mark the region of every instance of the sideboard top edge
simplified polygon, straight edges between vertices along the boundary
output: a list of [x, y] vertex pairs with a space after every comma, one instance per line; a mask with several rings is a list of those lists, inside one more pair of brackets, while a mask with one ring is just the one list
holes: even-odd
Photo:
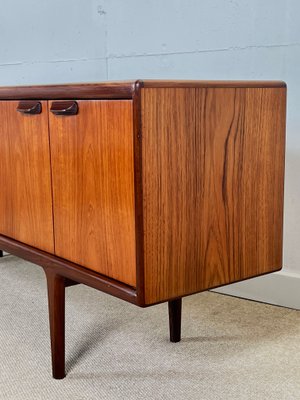
[[178, 80], [136, 80], [134, 81], [120, 81], [110, 82], [88, 83], [73, 83], [65, 84], [43, 85], [16, 86], [0, 87], [0, 100], [29, 99], [39, 99], [43, 100], [52, 99], [68, 99], [72, 98], [83, 99], [132, 99], [137, 91], [141, 88], [270, 88], [281, 87], [286, 88], [286, 83], [282, 81], [222, 81]]
[[268, 81], [246, 80], [182, 80], [146, 80], [142, 82], [142, 87], [147, 88], [185, 88], [274, 88], [279, 87], [286, 88], [287, 84], [283, 81], [274, 81], [270, 80]]
[[69, 99], [73, 98], [80, 99], [132, 99], [136, 90], [136, 81], [125, 81], [119, 82], [82, 83], [57, 84], [51, 85], [38, 85], [18, 86], [0, 87], [0, 100], [27, 99], [38, 99], [42, 100], [53, 99]]

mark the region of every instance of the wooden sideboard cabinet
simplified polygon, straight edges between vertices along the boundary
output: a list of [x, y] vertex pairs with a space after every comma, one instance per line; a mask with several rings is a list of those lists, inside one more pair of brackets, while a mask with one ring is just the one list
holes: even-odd
[[125, 82], [0, 88], [0, 248], [43, 267], [47, 277], [52, 354], [53, 376], [59, 379], [65, 377], [65, 287], [82, 283], [143, 307], [168, 301], [169, 309], [170, 339], [174, 342], [180, 341], [181, 297], [194, 293], [278, 270], [282, 267], [282, 245], [286, 86], [283, 82], [157, 81]]

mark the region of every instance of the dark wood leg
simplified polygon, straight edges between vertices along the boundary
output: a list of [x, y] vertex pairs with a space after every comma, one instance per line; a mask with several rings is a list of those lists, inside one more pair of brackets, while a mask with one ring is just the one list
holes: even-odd
[[181, 320], [182, 302], [182, 298], [172, 300], [168, 302], [169, 318], [170, 340], [170, 341], [175, 343], [180, 341], [181, 339]]
[[65, 287], [66, 285], [65, 278], [50, 271], [46, 271], [48, 294], [49, 314], [52, 360], [52, 370], [53, 378], [58, 379], [63, 379], [65, 376]]
[[4, 251], [0, 250], [0, 257], [3, 257], [3, 252]]

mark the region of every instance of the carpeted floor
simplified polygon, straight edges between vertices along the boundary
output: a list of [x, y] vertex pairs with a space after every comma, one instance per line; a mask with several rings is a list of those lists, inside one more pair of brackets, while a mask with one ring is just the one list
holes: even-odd
[[62, 382], [51, 379], [47, 304], [45, 278], [42, 269], [9, 255], [0, 260], [1, 279], [0, 284], [0, 399], [24, 400], [101, 399], [148, 399], [163, 400], [216, 399], [295, 400], [300, 399], [300, 312], [257, 303], [208, 292], [188, 297], [183, 300], [182, 342], [172, 345], [168, 340], [167, 304], [162, 304], [144, 310], [92, 289], [80, 285], [67, 288], [67, 376]]

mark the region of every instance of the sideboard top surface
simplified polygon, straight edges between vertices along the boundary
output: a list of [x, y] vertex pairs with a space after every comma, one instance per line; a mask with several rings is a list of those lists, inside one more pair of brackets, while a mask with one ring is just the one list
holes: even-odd
[[20, 86], [0, 87], [0, 100], [25, 99], [68, 99], [72, 98], [85, 99], [132, 99], [137, 91], [141, 88], [233, 88], [265, 88], [286, 87], [286, 83], [282, 81], [222, 81], [188, 80], [135, 80], [130, 81], [101, 82], [97, 83], [76, 83], [48, 85]]

